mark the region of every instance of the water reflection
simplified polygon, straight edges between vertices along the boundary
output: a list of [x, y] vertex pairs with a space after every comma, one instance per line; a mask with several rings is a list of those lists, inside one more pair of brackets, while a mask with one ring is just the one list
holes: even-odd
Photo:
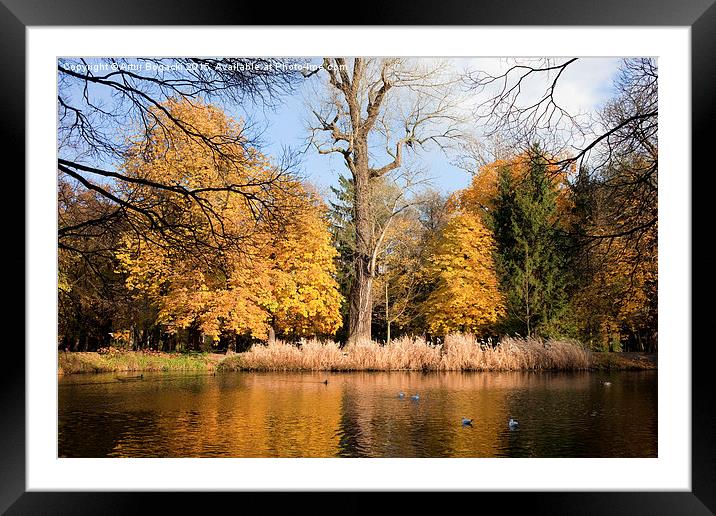
[[[595, 373], [368, 373], [328, 374], [329, 383], [324, 385], [325, 373], [231, 373], [212, 375], [146, 373], [141, 381], [119, 382], [114, 375], [70, 376], [59, 379], [59, 456], [66, 457], [655, 457], [657, 453], [657, 377], [655, 372], [599, 374]], [[507, 424], [510, 416], [520, 421], [519, 429], [511, 430]], [[473, 419], [473, 426], [462, 426], [462, 417]], [[414, 392], [420, 395], [419, 402], [409, 399]], [[606, 388], [602, 382], [608, 378], [612, 385]]]

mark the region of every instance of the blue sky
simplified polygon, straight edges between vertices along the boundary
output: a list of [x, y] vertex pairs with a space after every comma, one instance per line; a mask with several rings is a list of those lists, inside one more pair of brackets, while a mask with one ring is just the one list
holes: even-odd
[[[340, 155], [321, 155], [311, 146], [306, 145], [306, 120], [310, 119], [306, 104], [308, 86], [285, 98], [283, 103], [274, 111], [257, 110], [248, 112], [255, 121], [267, 125], [262, 137], [265, 152], [270, 155], [279, 155], [283, 147], [306, 149], [301, 166], [302, 175], [324, 193], [329, 192], [329, 187], [337, 184], [338, 174], [346, 174], [347, 170]], [[613, 95], [613, 81], [622, 60], [618, 58], [583, 58], [568, 67], [561, 78], [555, 93], [557, 100], [573, 113], [591, 113]], [[435, 148], [425, 150], [414, 161], [425, 167], [435, 189], [448, 193], [466, 187], [471, 179], [471, 174], [451, 163], [452, 158]], [[454, 66], [461, 69], [465, 66], [497, 72], [504, 71], [509, 64], [504, 58], [477, 58], [456, 60]], [[534, 88], [535, 92], [525, 91], [526, 95], [537, 95], [543, 84], [534, 83], [529, 86]], [[234, 111], [233, 116], [240, 116], [240, 111]]]
[[[336, 185], [338, 174], [348, 174], [340, 154], [320, 155], [314, 147], [307, 145], [306, 121], [311, 119], [307, 104], [309, 97], [321, 80], [315, 76], [306, 81], [303, 86], [292, 94], [284, 97], [282, 102], [272, 111], [259, 106], [223, 106], [232, 117], [239, 118], [247, 116], [264, 129], [261, 137], [264, 153], [274, 157], [279, 156], [284, 148], [305, 149], [300, 167], [302, 176], [317, 187], [321, 193], [328, 195], [330, 186]], [[571, 113], [591, 113], [613, 95], [613, 80], [621, 62], [620, 58], [583, 58], [568, 67], [560, 78], [554, 97]], [[454, 156], [446, 156], [440, 149], [428, 148], [410, 160], [426, 170], [426, 175], [432, 179], [432, 186], [442, 192], [449, 193], [469, 185], [471, 174], [451, 163]], [[461, 58], [450, 61], [457, 72], [466, 68], [484, 70], [496, 74], [504, 71], [515, 62], [502, 58]], [[539, 94], [544, 90], [544, 82], [526, 82], [523, 94], [526, 99]], [[112, 99], [100, 88], [92, 88], [89, 94], [111, 107]], [[479, 135], [480, 127], [472, 127], [473, 131]], [[469, 102], [478, 102], [474, 97]]]
[[[265, 152], [270, 155], [279, 155], [283, 146], [306, 149], [301, 166], [301, 174], [322, 192], [337, 184], [337, 178], [340, 173], [346, 175], [348, 171], [341, 156], [336, 154], [322, 155], [312, 146], [306, 146], [307, 131], [304, 124], [308, 117], [301, 92], [289, 97], [275, 112], [254, 114], [257, 120], [262, 119], [268, 125], [262, 137], [266, 145]], [[471, 176], [465, 171], [449, 163], [449, 157], [437, 149], [429, 149], [422, 152], [417, 161], [426, 167], [430, 177], [435, 177], [434, 187], [447, 192], [468, 186]]]

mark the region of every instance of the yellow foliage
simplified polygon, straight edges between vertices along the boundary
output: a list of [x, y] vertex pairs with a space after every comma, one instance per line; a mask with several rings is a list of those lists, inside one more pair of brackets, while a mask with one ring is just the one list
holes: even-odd
[[274, 240], [272, 256], [275, 256], [271, 267], [272, 302], [268, 308], [274, 318], [275, 329], [286, 334], [304, 336], [320, 334], [333, 334], [340, 328], [342, 321], [339, 310], [341, 302], [341, 298], [335, 277], [335, 259], [338, 254], [332, 244], [327, 222], [324, 217], [323, 209], [310, 202], [305, 202], [288, 219], [282, 235]]
[[441, 234], [429, 258], [428, 273], [437, 282], [437, 287], [430, 295], [425, 304], [425, 316], [430, 332], [440, 335], [454, 332], [483, 333], [503, 315], [505, 310], [503, 297], [499, 290], [499, 284], [493, 261], [494, 241], [491, 233], [484, 225], [478, 215], [465, 211], [461, 211], [452, 214]]
[[[116, 255], [130, 291], [146, 297], [158, 309], [159, 321], [171, 332], [192, 327], [214, 337], [226, 332], [266, 339], [270, 324], [285, 334], [298, 335], [333, 334], [340, 325], [340, 295], [334, 277], [334, 254], [322, 208], [304, 190], [300, 183], [287, 177], [275, 176], [267, 160], [256, 151], [242, 145], [239, 126], [216, 107], [199, 103], [170, 101], [165, 104], [168, 115], [159, 110], [157, 116], [181, 116], [193, 132], [216, 141], [226, 141], [219, 156], [199, 140], [178, 130], [173, 135], [157, 130], [138, 138], [124, 168], [126, 174], [148, 182], [157, 179], [190, 189], [203, 188], [202, 202], [195, 202], [177, 193], [151, 189], [142, 184], [125, 194], [139, 197], [190, 239], [213, 241], [214, 246], [206, 252], [196, 249], [187, 250], [163, 233], [127, 234], [123, 250]], [[270, 200], [273, 217], [257, 216], [256, 210]], [[244, 195], [226, 191], [226, 185], [241, 185]]]
[[652, 306], [656, 299], [658, 286], [658, 257], [656, 248], [657, 228], [653, 227], [642, 235], [636, 243], [623, 239], [611, 239], [598, 243], [593, 252], [601, 256], [601, 263], [590, 282], [575, 294], [573, 306], [580, 318], [587, 322], [591, 335], [592, 344], [598, 344], [598, 348], [605, 349], [613, 343], [623, 342], [632, 335], [637, 334], [645, 328], [654, 327], [656, 306]]

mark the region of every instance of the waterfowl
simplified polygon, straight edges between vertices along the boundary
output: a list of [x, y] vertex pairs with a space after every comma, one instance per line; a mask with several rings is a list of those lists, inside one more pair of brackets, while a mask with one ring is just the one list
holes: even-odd
[[415, 395], [411, 396], [411, 399], [415, 401], [418, 401], [420, 398], [418, 394], [414, 394]]
[[326, 385], [328, 384], [328, 379], [325, 379], [322, 383]]
[[473, 419], [468, 419], [463, 417], [462, 420], [462, 425], [465, 426], [472, 426], [472, 423]]
[[603, 382], [603, 385], [606, 386], [610, 386], [611, 384], [611, 382], [607, 381]]
[[510, 418], [508, 424], [508, 425], [510, 429], [514, 429], [518, 427], [519, 425], [518, 421], [514, 420], [515, 419]]
[[401, 391], [400, 393], [399, 391], [398, 397], [400, 398], [404, 398], [405, 394], [405, 393]]

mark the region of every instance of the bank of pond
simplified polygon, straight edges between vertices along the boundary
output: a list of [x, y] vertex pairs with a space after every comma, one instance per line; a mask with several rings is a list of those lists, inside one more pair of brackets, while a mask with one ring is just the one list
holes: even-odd
[[94, 352], [58, 352], [58, 374], [117, 372], [153, 372], [186, 371], [211, 372], [234, 371], [511, 371], [644, 370], [657, 368], [656, 354], [592, 352], [576, 341], [526, 338], [505, 338], [496, 344], [481, 342], [469, 335], [448, 335], [440, 345], [433, 345], [420, 338], [401, 337], [386, 344], [372, 342], [343, 346], [331, 341], [309, 340], [296, 344], [277, 341], [264, 345], [255, 345], [248, 351], [241, 353], [169, 353], [153, 351], [129, 351], [111, 348]]

